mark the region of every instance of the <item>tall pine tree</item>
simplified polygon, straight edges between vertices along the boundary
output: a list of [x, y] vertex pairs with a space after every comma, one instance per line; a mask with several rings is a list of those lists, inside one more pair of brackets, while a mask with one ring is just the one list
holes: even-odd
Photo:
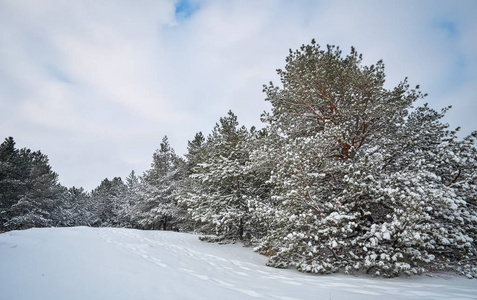
[[272, 113], [264, 115], [272, 141], [256, 150], [252, 156], [257, 167], [272, 166], [269, 182], [273, 187], [270, 200], [255, 212], [260, 219], [268, 223], [269, 232], [256, 249], [270, 257], [270, 265], [279, 267], [296, 266], [300, 271], [322, 273], [342, 271], [364, 270], [372, 275], [395, 276], [404, 273], [411, 274], [433, 269], [459, 268], [470, 277], [475, 275], [475, 231], [476, 225], [475, 184], [476, 154], [472, 136], [459, 143], [454, 132], [448, 131], [441, 121], [442, 115], [425, 106], [413, 110], [412, 103], [425, 96], [404, 81], [392, 90], [385, 89], [384, 65], [381, 61], [371, 66], [362, 66], [362, 57], [354, 49], [345, 57], [337, 47], [329, 46], [324, 50], [312, 40], [311, 45], [305, 45], [287, 57], [285, 69], [278, 71], [284, 87], [266, 86], [267, 99], [272, 105]]

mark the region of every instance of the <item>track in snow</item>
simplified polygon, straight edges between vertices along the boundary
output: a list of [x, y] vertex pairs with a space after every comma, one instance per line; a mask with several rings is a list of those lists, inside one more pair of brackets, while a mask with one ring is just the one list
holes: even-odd
[[197, 236], [182, 233], [125, 229], [76, 227], [78, 228], [52, 228], [10, 232], [0, 235], [0, 299], [21, 300], [92, 299], [275, 299], [285, 300], [302, 299], [459, 299], [477, 299], [477, 281], [459, 277], [439, 278], [417, 277], [410, 278], [382, 279], [361, 278], [337, 274], [322, 276], [299, 273], [290, 269], [285, 270], [265, 267], [266, 258], [255, 253], [250, 249], [237, 245], [219, 245], [199, 241]]

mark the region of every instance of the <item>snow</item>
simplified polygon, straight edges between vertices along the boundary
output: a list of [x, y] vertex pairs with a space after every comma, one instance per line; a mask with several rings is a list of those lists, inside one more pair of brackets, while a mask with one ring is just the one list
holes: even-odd
[[51, 228], [9, 232], [0, 235], [0, 299], [16, 300], [113, 299], [277, 299], [285, 300], [298, 299], [454, 299], [477, 299], [477, 281], [455, 276], [446, 276], [381, 279], [358, 277], [336, 274], [321, 276], [300, 273], [291, 269], [276, 269], [265, 266], [266, 258], [238, 244], [223, 245], [201, 242], [196, 235], [163, 231], [145, 231], [126, 229], [76, 227], [72, 228]]

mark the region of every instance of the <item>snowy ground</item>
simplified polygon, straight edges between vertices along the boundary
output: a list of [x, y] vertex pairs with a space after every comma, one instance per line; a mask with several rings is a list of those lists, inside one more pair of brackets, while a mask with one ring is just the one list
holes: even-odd
[[294, 270], [282, 270], [265, 267], [265, 258], [239, 245], [218, 245], [198, 241], [197, 236], [182, 233], [103, 228], [99, 229], [78, 227], [68, 228], [33, 229], [0, 234], [0, 299], [11, 300], [22, 300], [109, 299], [114, 300], [129, 299], [282, 299], [477, 299], [477, 281], [459, 277], [437, 278], [422, 277], [387, 279], [360, 278], [337, 274], [326, 276], [319, 276], [299, 273]]

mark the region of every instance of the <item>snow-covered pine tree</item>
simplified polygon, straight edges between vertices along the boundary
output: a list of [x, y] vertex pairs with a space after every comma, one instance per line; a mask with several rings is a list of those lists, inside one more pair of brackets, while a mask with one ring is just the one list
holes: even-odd
[[194, 139], [188, 142], [187, 148], [188, 152], [185, 154], [186, 164], [186, 171], [187, 175], [193, 174], [193, 169], [203, 160], [206, 154], [205, 151], [205, 138], [202, 132], [198, 132], [194, 137]]
[[140, 178], [136, 175], [134, 169], [128, 176], [125, 180], [125, 186], [126, 184], [125, 192], [123, 196], [124, 197], [118, 211], [117, 215], [119, 226], [128, 228], [133, 227], [139, 227], [135, 222], [135, 209], [136, 205], [140, 202], [140, 195], [139, 191], [141, 183]]
[[90, 226], [93, 224], [98, 224], [99, 220], [94, 212], [94, 207], [93, 201], [90, 195], [82, 188], [71, 187], [67, 190], [65, 198], [66, 198], [65, 205], [62, 213], [64, 221], [62, 225], [65, 226]]
[[424, 106], [409, 114], [413, 103], [423, 95], [404, 81], [391, 91], [384, 88], [384, 66], [381, 61], [371, 66], [362, 66], [362, 57], [353, 48], [350, 54], [344, 57], [339, 49], [331, 46], [323, 51], [313, 40], [311, 45], [303, 46], [288, 56], [285, 70], [278, 70], [284, 88], [275, 87], [272, 83], [266, 87], [267, 99], [272, 105], [272, 113], [263, 117], [269, 124], [272, 141], [254, 151], [252, 163], [259, 166], [265, 164], [260, 158], [269, 156], [266, 162], [272, 169], [269, 182], [273, 185], [272, 195], [265, 209], [254, 210], [257, 217], [269, 222], [270, 231], [256, 249], [270, 257], [270, 265], [278, 267], [296, 266], [300, 271], [322, 273], [363, 270], [374, 275], [395, 276], [404, 273], [411, 274], [433, 269], [459, 268], [469, 276], [475, 276], [475, 228], [476, 224], [475, 189], [475, 148], [471, 137], [458, 142], [454, 132], [446, 131], [440, 120], [443, 116]]
[[11, 230], [12, 226], [7, 226], [7, 223], [14, 217], [14, 213], [12, 210], [12, 206], [19, 201], [26, 190], [26, 182], [30, 173], [30, 167], [25, 157], [21, 156], [19, 150], [15, 148], [15, 142], [13, 138], [9, 136], [0, 146], [0, 232]]
[[112, 180], [104, 179], [97, 188], [93, 189], [91, 195], [94, 207], [94, 212], [98, 220], [98, 223], [92, 225], [106, 227], [115, 226], [119, 226], [118, 212], [123, 204], [126, 187], [121, 178], [115, 176]]
[[208, 137], [201, 160], [194, 169], [190, 176], [194, 189], [187, 194], [182, 196], [182, 202], [186, 203], [194, 220], [209, 225], [216, 237], [208, 239], [220, 241], [249, 240], [257, 234], [259, 225], [250, 213], [249, 208], [249, 201], [253, 201], [257, 197], [256, 193], [260, 187], [255, 184], [256, 178], [251, 174], [247, 174], [246, 165], [249, 160], [250, 145], [255, 138], [256, 133], [253, 128], [250, 132], [244, 126], [240, 126], [235, 115], [230, 110], [226, 117], [220, 118], [220, 122], [214, 127], [213, 131]]
[[64, 207], [64, 202], [65, 188], [58, 183], [58, 175], [51, 168], [49, 164], [48, 157], [39, 151], [34, 152], [29, 149], [25, 148], [18, 150], [14, 148], [14, 144], [13, 138], [9, 138], [0, 146], [1, 164], [1, 168], [2, 178], [0, 178], [2, 207], [3, 230], [20, 229], [35, 227], [56, 226], [62, 224], [62, 210]]
[[209, 232], [210, 228], [205, 224], [193, 219], [191, 214], [189, 211], [188, 203], [189, 195], [201, 187], [189, 177], [193, 173], [195, 168], [197, 168], [199, 163], [206, 158], [205, 138], [201, 132], [197, 132], [192, 141], [188, 141], [187, 153], [185, 155], [185, 162], [183, 165], [184, 169], [182, 173], [183, 175], [176, 184], [176, 188], [173, 195], [177, 202], [178, 208], [178, 212], [177, 216], [180, 220], [179, 227], [180, 231], [195, 232]]
[[153, 155], [153, 161], [149, 170], [145, 172], [139, 188], [139, 201], [136, 207], [136, 216], [141, 227], [149, 229], [178, 230], [184, 213], [185, 208], [178, 206], [176, 197], [174, 193], [181, 178], [185, 176], [185, 168], [183, 159], [176, 155], [174, 150], [170, 145], [167, 137], [164, 137], [158, 150]]

